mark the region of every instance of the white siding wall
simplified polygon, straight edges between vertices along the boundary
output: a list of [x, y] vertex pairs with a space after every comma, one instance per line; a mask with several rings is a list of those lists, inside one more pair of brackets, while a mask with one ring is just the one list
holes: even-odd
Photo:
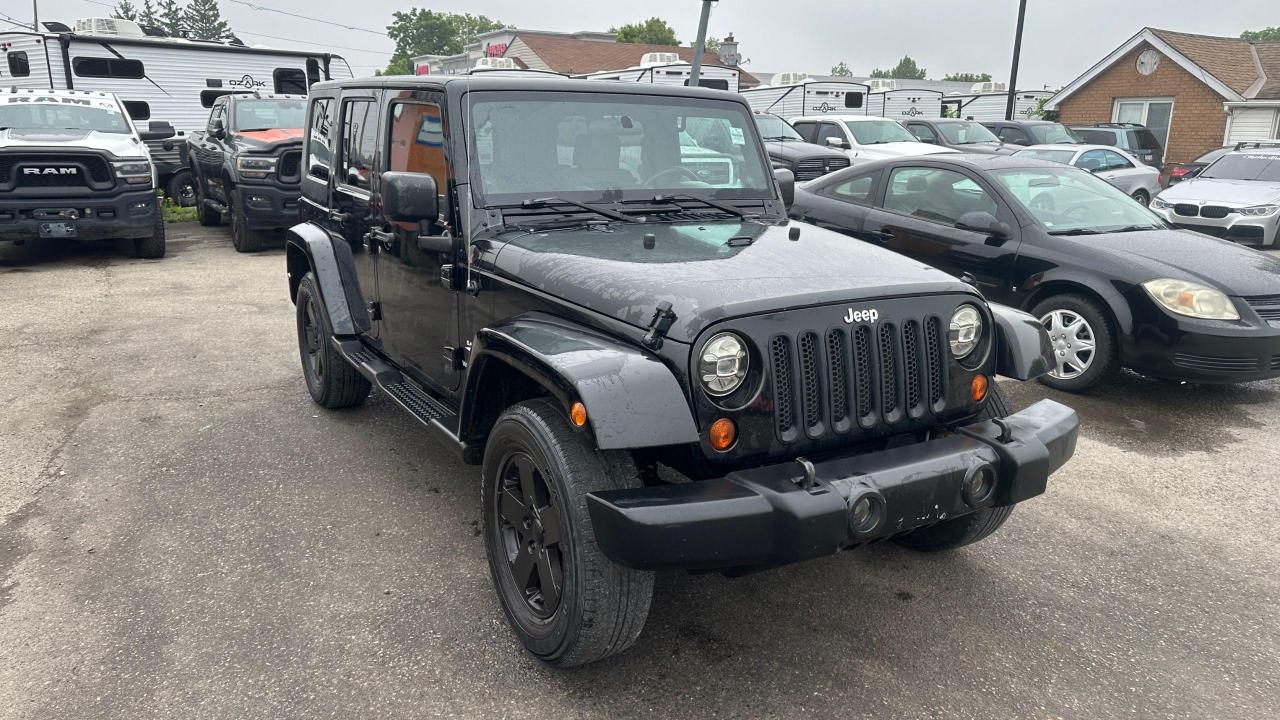
[[[943, 98], [949, 103], [960, 102], [961, 106], [959, 118], [980, 121], [1004, 120], [1008, 96], [1004, 93], [990, 94], [950, 95]], [[1028, 119], [1038, 106], [1040, 98], [1049, 97], [1053, 94], [1046, 91], [1018, 92], [1015, 101], [1015, 119]]]
[[907, 120], [914, 117], [931, 118], [941, 117], [942, 92], [914, 89], [903, 89], [872, 93], [866, 114], [885, 117], [896, 120]]
[[[740, 93], [756, 111], [766, 112], [786, 118], [790, 117], [841, 114], [866, 115], [869, 89], [865, 84], [839, 81], [815, 81], [792, 86], [761, 86], [745, 90]], [[851, 93], [861, 93], [863, 98], [862, 108], [845, 108], [846, 97]]]
[[[645, 68], [632, 68], [616, 71], [605, 71], [579, 76], [584, 79], [621, 81], [683, 86], [689, 77], [692, 67], [688, 64], [682, 63]], [[725, 67], [704, 65], [700, 71], [701, 79], [726, 80], [730, 92], [738, 92], [739, 74], [737, 70]]]
[[1230, 144], [1246, 141], [1259, 141], [1277, 139], [1277, 115], [1280, 109], [1274, 108], [1234, 108], [1228, 124], [1226, 143]]

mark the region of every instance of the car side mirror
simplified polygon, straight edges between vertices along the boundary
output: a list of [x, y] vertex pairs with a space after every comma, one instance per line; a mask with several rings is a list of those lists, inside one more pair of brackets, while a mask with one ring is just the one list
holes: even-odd
[[960, 216], [956, 223], [956, 228], [986, 235], [988, 236], [988, 244], [998, 245], [1009, 239], [1012, 234], [1012, 230], [1008, 224], [999, 220], [990, 213], [983, 211], [971, 211]]
[[226, 136], [225, 123], [220, 119], [214, 119], [210, 125], [209, 130], [209, 135], [214, 138], [218, 139], [222, 139]]
[[844, 139], [836, 137], [827, 137], [825, 141], [828, 146], [840, 149], [848, 149], [851, 147], [848, 141]]
[[172, 125], [166, 121], [151, 121], [148, 125], [148, 130], [139, 133], [140, 139], [144, 141], [165, 140], [175, 136], [176, 132]]
[[395, 222], [420, 223], [424, 221], [435, 222], [439, 217], [438, 198], [438, 191], [435, 178], [430, 174], [392, 171], [383, 173], [381, 177], [381, 197], [384, 214], [387, 220]]
[[795, 197], [795, 175], [790, 169], [778, 168], [773, 171], [775, 180], [777, 184], [785, 207], [788, 209], [793, 205]]

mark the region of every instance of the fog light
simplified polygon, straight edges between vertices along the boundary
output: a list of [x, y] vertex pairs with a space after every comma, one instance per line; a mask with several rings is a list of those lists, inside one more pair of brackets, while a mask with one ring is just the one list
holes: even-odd
[[736, 426], [732, 420], [728, 418], [720, 418], [713, 422], [708, 430], [708, 441], [712, 448], [719, 452], [727, 451], [734, 443], [736, 439]]
[[571, 405], [570, 412], [570, 420], [574, 426], [580, 428], [586, 425], [587, 417], [587, 411], [583, 402], [575, 402]]
[[967, 504], [976, 507], [988, 501], [994, 493], [996, 482], [995, 470], [990, 465], [983, 465], [974, 470], [965, 480], [963, 486], [963, 495]]
[[850, 506], [849, 513], [849, 529], [856, 535], [865, 535], [871, 533], [880, 525], [884, 515], [884, 502], [877, 494], [867, 493], [855, 499]]
[[988, 378], [982, 374], [978, 374], [973, 379], [971, 383], [971, 399], [975, 402], [980, 402], [984, 400], [988, 391], [989, 383]]

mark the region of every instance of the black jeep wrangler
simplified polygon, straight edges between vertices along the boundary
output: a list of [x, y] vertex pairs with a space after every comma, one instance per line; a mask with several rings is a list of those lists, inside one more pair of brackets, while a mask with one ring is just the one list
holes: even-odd
[[[1077, 432], [1075, 411], [1047, 399], [1010, 416], [993, 381], [996, 374], [1027, 380], [1050, 368], [1048, 339], [1032, 316], [986, 303], [974, 287], [912, 260], [785, 217], [793, 182], [789, 170], [772, 171], [748, 104], [734, 96], [706, 89], [511, 77], [381, 77], [319, 84], [311, 88], [304, 153], [302, 223], [288, 231], [287, 263], [305, 382], [315, 402], [332, 409], [359, 405], [376, 385], [468, 463], [481, 465], [484, 535], [495, 588], [512, 627], [529, 651], [548, 663], [569, 666], [595, 661], [629, 647], [645, 623], [656, 570], [751, 572], [887, 539], [922, 550], [949, 549], [979, 540], [1000, 527], [1017, 503], [1043, 493], [1049, 476], [1073, 454]], [[700, 159], [682, 150], [681, 132], [694, 122], [724, 124], [734, 168], [710, 183], [687, 166]]]

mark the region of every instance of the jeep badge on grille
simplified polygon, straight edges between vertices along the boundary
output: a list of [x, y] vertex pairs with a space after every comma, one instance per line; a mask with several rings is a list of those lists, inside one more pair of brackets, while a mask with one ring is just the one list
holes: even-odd
[[847, 312], [844, 318], [845, 324], [863, 323], [874, 324], [878, 319], [879, 315], [878, 310], [874, 309], [856, 311], [852, 308], [848, 308]]

